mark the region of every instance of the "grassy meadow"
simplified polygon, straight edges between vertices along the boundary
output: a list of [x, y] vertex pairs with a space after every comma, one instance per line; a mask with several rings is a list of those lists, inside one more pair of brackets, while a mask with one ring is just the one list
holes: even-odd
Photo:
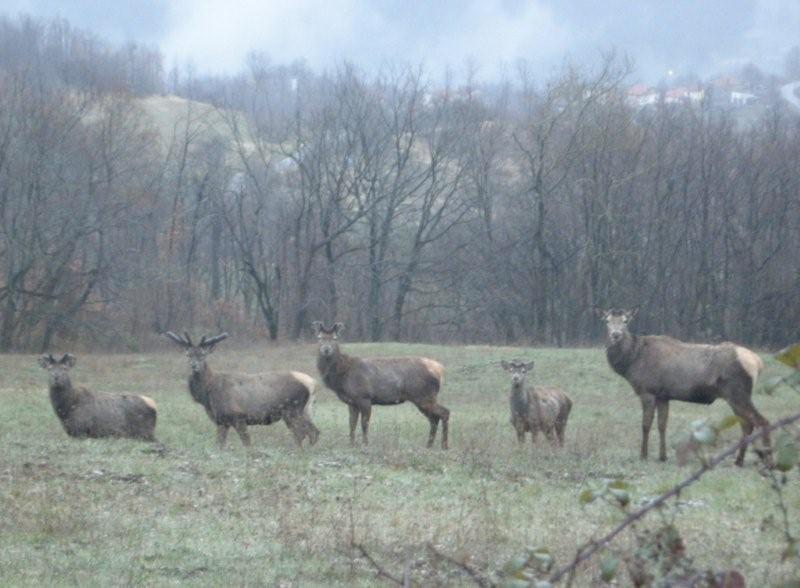
[[[386, 583], [348, 546], [356, 540], [398, 577], [407, 564], [415, 584], [467, 585], [460, 571], [429, 562], [425, 547], [429, 541], [457, 559], [471, 554], [473, 565], [495, 571], [527, 545], [547, 545], [561, 564], [572, 556], [577, 546], [610, 527], [620, 516], [605, 505], [579, 506], [578, 495], [584, 487], [601, 478], [623, 478], [633, 485], [636, 502], [658, 494], [686, 476], [691, 469], [677, 466], [672, 449], [667, 464], [657, 462], [658, 437], [655, 425], [651, 434], [651, 462], [639, 461], [640, 405], [627, 383], [608, 369], [602, 349], [536, 349], [385, 344], [348, 344], [345, 351], [366, 356], [425, 355], [440, 360], [448, 370], [439, 400], [451, 410], [450, 451], [424, 449], [429, 423], [411, 404], [373, 409], [369, 448], [348, 446], [348, 409], [326, 388], [319, 392], [314, 419], [322, 434], [316, 446], [299, 450], [284, 424], [251, 428], [253, 449], [246, 451], [233, 430], [226, 450], [216, 448], [214, 426], [186, 390], [187, 361], [177, 349], [145, 355], [79, 355], [72, 383], [115, 392], [147, 393], [160, 405], [156, 434], [166, 448], [125, 440], [74, 440], [67, 437], [49, 404], [46, 374], [31, 355], [0, 355], [0, 569], [0, 586], [82, 585], [127, 585], [372, 586]], [[754, 468], [736, 469], [732, 460], [683, 493], [677, 523], [697, 564], [738, 568], [753, 586], [775, 584], [782, 576], [780, 534], [758, 526], [773, 509], [773, 494]], [[563, 386], [575, 402], [563, 450], [549, 449], [541, 436], [537, 448], [519, 448], [509, 422], [508, 379], [496, 362], [513, 356], [536, 360], [532, 381]], [[218, 370], [259, 371], [292, 368], [315, 375], [315, 344], [235, 350], [223, 344], [209, 361]], [[673, 437], [700, 416], [719, 420], [731, 411], [719, 401], [710, 407], [671, 403], [669, 433]], [[798, 408], [800, 399], [792, 390], [780, 389], [773, 395], [756, 394], [755, 403], [770, 421]], [[800, 513], [800, 491], [797, 483], [789, 484], [790, 509]], [[784, 372], [769, 359], [766, 377]], [[582, 574], [580, 585], [593, 582], [590, 569]], [[739, 429], [726, 433], [731, 441], [739, 437]]]

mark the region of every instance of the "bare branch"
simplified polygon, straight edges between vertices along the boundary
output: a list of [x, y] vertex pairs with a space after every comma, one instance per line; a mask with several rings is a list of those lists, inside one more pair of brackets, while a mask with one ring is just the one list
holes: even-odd
[[710, 459], [691, 475], [658, 497], [631, 513], [620, 523], [602, 537], [592, 541], [580, 548], [571, 562], [553, 573], [550, 578], [550, 582], [554, 584], [566, 577], [575, 573], [577, 566], [591, 558], [625, 529], [642, 518], [649, 512], [661, 506], [669, 499], [680, 494], [684, 489], [698, 481], [705, 474], [742, 448], [747, 446], [774, 430], [790, 425], [800, 420], [800, 413], [796, 413], [759, 430], [745, 437]]

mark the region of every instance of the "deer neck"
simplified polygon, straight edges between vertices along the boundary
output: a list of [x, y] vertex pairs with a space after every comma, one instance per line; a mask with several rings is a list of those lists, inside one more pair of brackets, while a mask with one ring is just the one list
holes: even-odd
[[513, 409], [520, 411], [527, 409], [528, 403], [528, 396], [526, 392], [524, 382], [518, 384], [512, 383], [510, 398], [510, 402]]
[[639, 338], [627, 330], [622, 339], [618, 342], [607, 345], [607, 358], [610, 365], [615, 372], [624, 377], [626, 377], [638, 354], [639, 348]]
[[346, 354], [338, 350], [328, 357], [318, 353], [317, 366], [319, 371], [326, 385], [332, 389], [337, 390], [342, 382], [352, 362], [352, 358]]
[[78, 400], [78, 395], [72, 386], [71, 382], [68, 378], [65, 384], [52, 384], [50, 387], [50, 395], [51, 403], [58, 417], [62, 420], [68, 418]]
[[208, 395], [209, 389], [212, 384], [214, 379], [214, 375], [210, 368], [205, 363], [200, 371], [192, 371], [189, 377], [189, 387], [190, 393], [194, 400], [204, 406], [208, 404]]

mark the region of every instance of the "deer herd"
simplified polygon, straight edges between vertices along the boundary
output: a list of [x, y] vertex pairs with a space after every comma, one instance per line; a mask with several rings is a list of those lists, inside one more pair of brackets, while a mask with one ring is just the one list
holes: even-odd
[[[756, 353], [730, 342], [713, 345], [687, 343], [665, 336], [631, 334], [629, 325], [638, 310], [607, 309], [594, 309], [607, 328], [606, 357], [612, 370], [627, 380], [642, 404], [642, 436], [640, 458], [647, 459], [649, 434], [654, 417], [658, 416], [659, 460], [666, 461], [666, 428], [670, 400], [708, 405], [721, 397], [740, 420], [743, 436], [769, 424], [751, 402], [752, 389], [764, 364]], [[294, 370], [252, 374], [212, 371], [206, 360], [218, 344], [229, 336], [225, 333], [193, 343], [188, 333], [181, 336], [169, 331], [164, 335], [184, 350], [189, 362], [188, 389], [193, 400], [202, 406], [217, 429], [217, 443], [224, 448], [229, 430], [232, 426], [246, 447], [251, 444], [248, 426], [284, 421], [299, 446], [306, 438], [312, 446], [321, 434], [311, 419], [318, 385], [312, 376]], [[318, 341], [317, 368], [322, 381], [349, 409], [350, 443], [355, 445], [359, 418], [363, 445], [367, 445], [372, 407], [412, 403], [429, 420], [430, 428], [427, 447], [432, 447], [441, 423], [441, 447], [447, 450], [450, 411], [436, 400], [443, 383], [444, 365], [427, 357], [361, 358], [343, 353], [339, 340], [345, 325], [312, 323]], [[157, 406], [148, 396], [96, 392], [72, 385], [69, 374], [77, 359], [69, 353], [58, 359], [49, 353], [40, 359], [40, 365], [50, 373], [50, 401], [67, 434], [73, 437], [124, 437], [155, 442]], [[540, 431], [553, 445], [562, 446], [572, 405], [570, 397], [560, 388], [526, 384], [535, 363], [505, 359], [499, 366], [510, 375], [510, 421], [521, 445], [529, 432], [534, 445]], [[746, 445], [737, 454], [736, 465], [743, 465]], [[769, 448], [769, 439], [765, 428], [764, 441]]]

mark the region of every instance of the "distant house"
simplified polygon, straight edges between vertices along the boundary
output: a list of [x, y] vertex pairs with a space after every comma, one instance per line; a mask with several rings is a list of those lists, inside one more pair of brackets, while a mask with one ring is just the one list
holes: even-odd
[[738, 106], [744, 106], [754, 102], [757, 100], [757, 96], [751, 93], [739, 91], [731, 91], [729, 98], [730, 104]]
[[626, 102], [632, 106], [641, 107], [657, 103], [659, 96], [657, 91], [653, 88], [644, 84], [636, 84], [629, 88], [626, 93]]
[[680, 103], [689, 103], [698, 104], [705, 98], [705, 90], [701, 89], [695, 89], [684, 87], [677, 87], [666, 91], [664, 99], [665, 103], [671, 104]]
[[713, 79], [711, 82], [712, 86], [724, 92], [730, 92], [740, 90], [744, 84], [739, 78], [731, 75], [724, 75]]

